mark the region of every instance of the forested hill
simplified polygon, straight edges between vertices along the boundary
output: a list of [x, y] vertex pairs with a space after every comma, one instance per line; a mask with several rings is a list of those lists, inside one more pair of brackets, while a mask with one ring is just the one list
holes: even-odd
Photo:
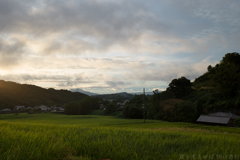
[[13, 82], [0, 80], [0, 109], [7, 108], [13, 109], [13, 107], [19, 105], [23, 105], [27, 107], [29, 106], [32, 107], [40, 105], [44, 105], [53, 106], [51, 105], [61, 106], [66, 103], [68, 103], [72, 101], [75, 101], [80, 100], [87, 96], [87, 95], [77, 92], [74, 93], [66, 90], [56, 90], [51, 88], [49, 89], [45, 89], [37, 86], [25, 84], [20, 84]]
[[207, 72], [195, 79], [193, 83], [185, 77], [174, 79], [170, 82], [168, 88], [163, 92], [159, 93], [156, 91], [150, 99], [151, 104], [148, 110], [147, 117], [153, 119], [157, 119], [171, 121], [177, 121], [196, 122], [197, 118], [202, 114], [207, 114], [215, 112], [227, 112], [236, 114], [240, 116], [240, 54], [235, 52], [231, 53], [227, 53], [220, 62], [214, 66], [209, 65], [208, 68], [206, 65]]

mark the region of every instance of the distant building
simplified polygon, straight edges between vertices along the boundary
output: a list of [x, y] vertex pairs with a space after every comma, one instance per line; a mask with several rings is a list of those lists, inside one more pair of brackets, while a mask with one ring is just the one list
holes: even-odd
[[66, 110], [64, 108], [60, 107], [51, 107], [51, 112], [64, 112]]
[[41, 109], [41, 111], [46, 112], [50, 109], [50, 108], [44, 105], [40, 105], [42, 106], [37, 107]]
[[230, 117], [234, 120], [240, 117], [240, 116], [232, 113], [221, 112], [218, 112], [214, 113], [208, 114], [212, 116], [225, 117]]
[[212, 113], [208, 115], [200, 115], [200, 116], [197, 120], [198, 123], [214, 125], [233, 126], [233, 124], [234, 120], [240, 117], [240, 116], [239, 116], [235, 114], [222, 112], [218, 112], [216, 113]]
[[59, 110], [57, 111], [64, 112], [65, 110], [65, 109], [61, 107], [56, 108]]
[[10, 113], [11, 111], [12, 110], [7, 108], [5, 109], [0, 110], [1, 113]]
[[51, 112], [57, 112], [57, 110], [53, 109], [52, 108]]
[[100, 104], [100, 110], [105, 110], [106, 109], [104, 105], [102, 104]]
[[126, 100], [122, 103], [118, 102], [117, 105], [118, 106], [121, 108], [123, 108], [128, 101], [129, 103], [129, 100]]
[[20, 109], [24, 109], [26, 107], [24, 106], [15, 106], [14, 109], [14, 111], [16, 111]]

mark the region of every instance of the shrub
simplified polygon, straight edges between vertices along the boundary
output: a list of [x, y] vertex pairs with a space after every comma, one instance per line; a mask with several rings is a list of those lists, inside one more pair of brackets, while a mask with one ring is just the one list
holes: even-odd
[[237, 118], [234, 122], [234, 126], [240, 127], [240, 118]]

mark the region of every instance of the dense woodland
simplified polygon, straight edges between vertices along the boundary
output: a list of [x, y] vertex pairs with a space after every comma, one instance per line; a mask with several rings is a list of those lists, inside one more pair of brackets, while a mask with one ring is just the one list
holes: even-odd
[[[103, 114], [112, 114], [117, 111], [119, 117], [130, 118], [134, 119], [139, 118], [143, 118], [143, 102], [145, 107], [145, 116], [150, 119], [164, 120], [169, 121], [174, 121], [195, 122], [199, 115], [205, 113], [209, 113], [219, 111], [231, 112], [236, 114], [240, 114], [240, 54], [235, 52], [233, 53], [227, 53], [220, 62], [215, 66], [206, 66], [206, 73], [197, 78], [192, 82], [185, 77], [182, 77], [172, 80], [164, 92], [159, 92], [157, 89], [152, 96], [140, 95], [132, 95], [125, 93], [105, 95], [95, 97], [91, 97], [80, 93], [63, 90], [45, 89], [31, 85], [19, 84], [11, 82], [0, 81], [0, 109], [7, 108], [11, 109], [16, 105], [34, 106], [41, 105], [60, 106], [65, 107], [65, 114], [88, 114], [93, 110], [99, 109], [100, 104], [104, 105], [106, 109]], [[131, 100], [121, 108], [117, 105], [119, 101], [120, 103], [127, 99]], [[108, 99], [115, 99], [112, 101], [106, 100]]]

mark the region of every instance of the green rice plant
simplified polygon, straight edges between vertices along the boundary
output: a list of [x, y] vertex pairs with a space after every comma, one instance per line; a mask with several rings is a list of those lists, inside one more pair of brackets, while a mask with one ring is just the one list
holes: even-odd
[[240, 151], [239, 145], [240, 143], [240, 136], [239, 129], [235, 128], [219, 127], [210, 127], [201, 125], [185, 123], [174, 123], [159, 121], [147, 120], [147, 123], [143, 123], [142, 120], [138, 120], [120, 119], [109, 116], [98, 116], [94, 115], [78, 116], [73, 116], [49, 114], [36, 114], [32, 115], [26, 114], [19, 114], [17, 119], [12, 115], [1, 115], [0, 126], [0, 159], [6, 160], [17, 159], [53, 159], [78, 160], [76, 159], [96, 160], [103, 159], [118, 160], [129, 159], [138, 160], [181, 159], [187, 159], [187, 156], [212, 156], [223, 155], [239, 155]]

